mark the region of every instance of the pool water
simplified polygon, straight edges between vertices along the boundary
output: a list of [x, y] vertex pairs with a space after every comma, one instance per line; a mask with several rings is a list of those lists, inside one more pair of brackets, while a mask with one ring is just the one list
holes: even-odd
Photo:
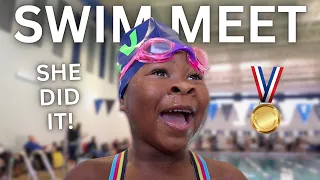
[[320, 155], [299, 154], [293, 153], [289, 154], [285, 153], [274, 154], [258, 153], [231, 153], [209, 154], [207, 152], [204, 156], [227, 162], [233, 165], [242, 171], [246, 175], [249, 180], [320, 180]]

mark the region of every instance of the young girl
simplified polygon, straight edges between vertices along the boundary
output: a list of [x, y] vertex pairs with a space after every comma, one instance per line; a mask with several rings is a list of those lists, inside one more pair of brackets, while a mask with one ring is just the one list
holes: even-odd
[[188, 46], [181, 41], [177, 33], [169, 27], [150, 18], [124, 35], [118, 57], [118, 63], [121, 69], [119, 93], [120, 103], [120, 109], [126, 113], [130, 124], [132, 136], [132, 144], [128, 149], [114, 156], [85, 161], [76, 167], [65, 179], [70, 180], [122, 180], [126, 179], [131, 180], [206, 180], [212, 179], [223, 180], [245, 180], [246, 178], [239, 170], [226, 163], [204, 158], [186, 149], [187, 145], [194, 137], [204, 121], [209, 101], [209, 94], [203, 79], [204, 74], [208, 69], [207, 56], [202, 50]]

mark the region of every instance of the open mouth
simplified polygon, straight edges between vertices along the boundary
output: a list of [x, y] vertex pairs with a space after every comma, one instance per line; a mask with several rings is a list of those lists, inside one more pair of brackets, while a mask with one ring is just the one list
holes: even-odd
[[165, 110], [160, 113], [160, 115], [163, 121], [168, 125], [172, 127], [177, 129], [182, 130], [188, 129], [191, 123], [190, 123], [193, 119], [195, 111], [194, 112], [193, 108], [179, 108], [175, 107], [177, 108], [172, 108]]

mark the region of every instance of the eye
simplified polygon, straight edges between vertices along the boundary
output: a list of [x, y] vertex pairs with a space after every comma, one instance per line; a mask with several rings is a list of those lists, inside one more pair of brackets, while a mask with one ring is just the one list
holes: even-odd
[[193, 74], [188, 77], [188, 80], [203, 80], [203, 79], [202, 75], [201, 75], [197, 73], [195, 74]]
[[168, 73], [167, 70], [163, 69], [154, 69], [151, 73], [151, 74], [164, 77], [168, 77]]

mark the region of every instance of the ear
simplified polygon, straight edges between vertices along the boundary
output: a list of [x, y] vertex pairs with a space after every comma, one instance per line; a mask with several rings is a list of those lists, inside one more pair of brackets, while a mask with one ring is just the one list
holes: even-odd
[[121, 99], [120, 100], [120, 111], [124, 111], [125, 113], [125, 105], [124, 98], [123, 98]]

